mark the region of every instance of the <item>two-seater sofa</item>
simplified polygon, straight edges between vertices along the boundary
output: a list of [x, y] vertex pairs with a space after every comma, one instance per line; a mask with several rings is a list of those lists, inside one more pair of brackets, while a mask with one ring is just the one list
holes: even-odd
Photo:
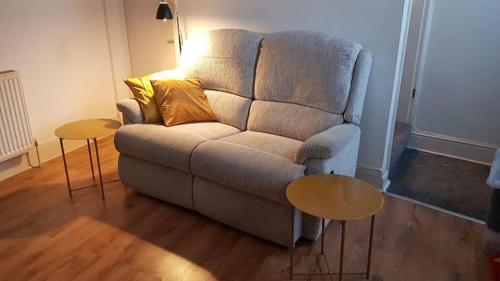
[[[119, 174], [123, 184], [142, 193], [185, 207], [246, 232], [283, 245], [289, 243], [291, 207], [285, 196], [286, 187], [292, 181], [306, 174], [331, 173], [355, 176], [360, 134], [359, 124], [371, 65], [371, 54], [359, 44], [322, 33], [296, 31], [267, 34], [225, 29], [208, 32], [203, 46], [194, 47], [196, 54], [182, 54], [193, 56], [183, 70], [186, 77], [200, 79], [218, 122], [193, 123], [168, 127], [158, 124], [143, 124], [143, 117], [137, 102], [132, 99], [121, 101], [117, 105], [123, 116], [125, 125], [115, 135], [115, 145], [119, 153]], [[294, 235], [296, 241], [301, 236], [316, 240], [322, 230], [318, 219], [296, 211]]]

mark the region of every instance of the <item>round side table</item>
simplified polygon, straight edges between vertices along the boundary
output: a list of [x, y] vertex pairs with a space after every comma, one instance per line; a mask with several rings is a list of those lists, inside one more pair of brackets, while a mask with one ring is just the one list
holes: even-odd
[[72, 189], [70, 181], [65, 153], [64, 149], [63, 140], [86, 140], [89, 154], [92, 177], [95, 183], [95, 178], [90, 141], [93, 140], [95, 147], [95, 151], [99, 176], [99, 183], [101, 191], [101, 196], [102, 200], [105, 200], [103, 185], [105, 184], [102, 178], [101, 167], [99, 155], [97, 138], [112, 135], [122, 125], [119, 121], [111, 119], [87, 119], [68, 123], [60, 127], [55, 130], [55, 135], [59, 138], [62, 154], [68, 190], [69, 192], [70, 198], [72, 198], [72, 192], [75, 191], [91, 187], [96, 186], [96, 183], [88, 186]]
[[[369, 279], [370, 271], [373, 236], [375, 218], [375, 214], [380, 211], [383, 205], [383, 197], [377, 189], [365, 182], [355, 178], [345, 176], [329, 174], [321, 174], [319, 175], [311, 175], [302, 177], [294, 181], [287, 187], [286, 194], [288, 201], [292, 204], [291, 217], [291, 231], [289, 248], [290, 260], [290, 280], [294, 278], [293, 263], [293, 255], [294, 241], [293, 236], [295, 207], [305, 213], [321, 218], [322, 227], [321, 244], [321, 252], [327, 264], [328, 273], [315, 273], [315, 275], [329, 275], [333, 281], [333, 275], [339, 275], [339, 281], [346, 274], [365, 274], [366, 279]], [[369, 240], [368, 261], [366, 272], [362, 273], [343, 273], [344, 246], [345, 238], [346, 221], [363, 219], [371, 216], [371, 223]], [[324, 241], [325, 219], [335, 220], [339, 222], [341, 226], [341, 242], [339, 266], [339, 273], [331, 273], [324, 250]], [[295, 273], [295, 275], [311, 275], [308, 273]]]

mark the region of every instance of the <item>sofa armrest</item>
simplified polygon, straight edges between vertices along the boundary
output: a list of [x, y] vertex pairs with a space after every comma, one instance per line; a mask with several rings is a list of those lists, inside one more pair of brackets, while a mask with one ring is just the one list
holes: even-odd
[[328, 159], [333, 157], [336, 155], [354, 138], [361, 132], [357, 125], [345, 123], [326, 130], [311, 137], [304, 142], [297, 152], [295, 160], [297, 164], [304, 164], [309, 159]]
[[144, 123], [144, 119], [142, 111], [140, 106], [137, 100], [133, 98], [131, 98], [127, 99], [121, 100], [117, 102], [117, 108], [123, 115], [123, 124], [140, 124]]

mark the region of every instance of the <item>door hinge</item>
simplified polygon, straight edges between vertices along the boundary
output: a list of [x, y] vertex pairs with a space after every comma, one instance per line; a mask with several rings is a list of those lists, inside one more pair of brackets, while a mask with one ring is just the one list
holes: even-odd
[[412, 92], [412, 96], [410, 97], [415, 98], [416, 93], [416, 89], [413, 89]]

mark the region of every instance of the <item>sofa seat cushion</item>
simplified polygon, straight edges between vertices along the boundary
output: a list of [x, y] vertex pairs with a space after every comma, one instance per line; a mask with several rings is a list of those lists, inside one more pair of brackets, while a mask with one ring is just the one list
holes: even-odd
[[241, 131], [236, 128], [232, 126], [217, 122], [201, 122], [199, 123], [193, 123], [185, 124], [169, 127], [174, 130], [194, 134], [209, 140], [213, 140], [239, 133]]
[[222, 138], [239, 132], [239, 130], [231, 126], [216, 122], [208, 122], [206, 123], [193, 123], [167, 127], [162, 125], [144, 124], [129, 125], [121, 127], [116, 133], [115, 138], [115, 147], [121, 153], [164, 166], [173, 168], [190, 173], [190, 161], [193, 150], [202, 143], [208, 140]]
[[245, 131], [240, 133], [219, 139], [221, 141], [242, 145], [277, 155], [294, 162], [296, 153], [304, 142], [288, 138], [270, 134], [258, 132], [250, 131]]
[[274, 201], [283, 204], [289, 204], [286, 198], [285, 191], [288, 184], [292, 181], [304, 175], [305, 166], [295, 164], [288, 159], [276, 154], [264, 151], [244, 145], [218, 140], [213, 141], [207, 141], [199, 145], [193, 153], [191, 164], [192, 173], [197, 176], [204, 178], [237, 190]]

